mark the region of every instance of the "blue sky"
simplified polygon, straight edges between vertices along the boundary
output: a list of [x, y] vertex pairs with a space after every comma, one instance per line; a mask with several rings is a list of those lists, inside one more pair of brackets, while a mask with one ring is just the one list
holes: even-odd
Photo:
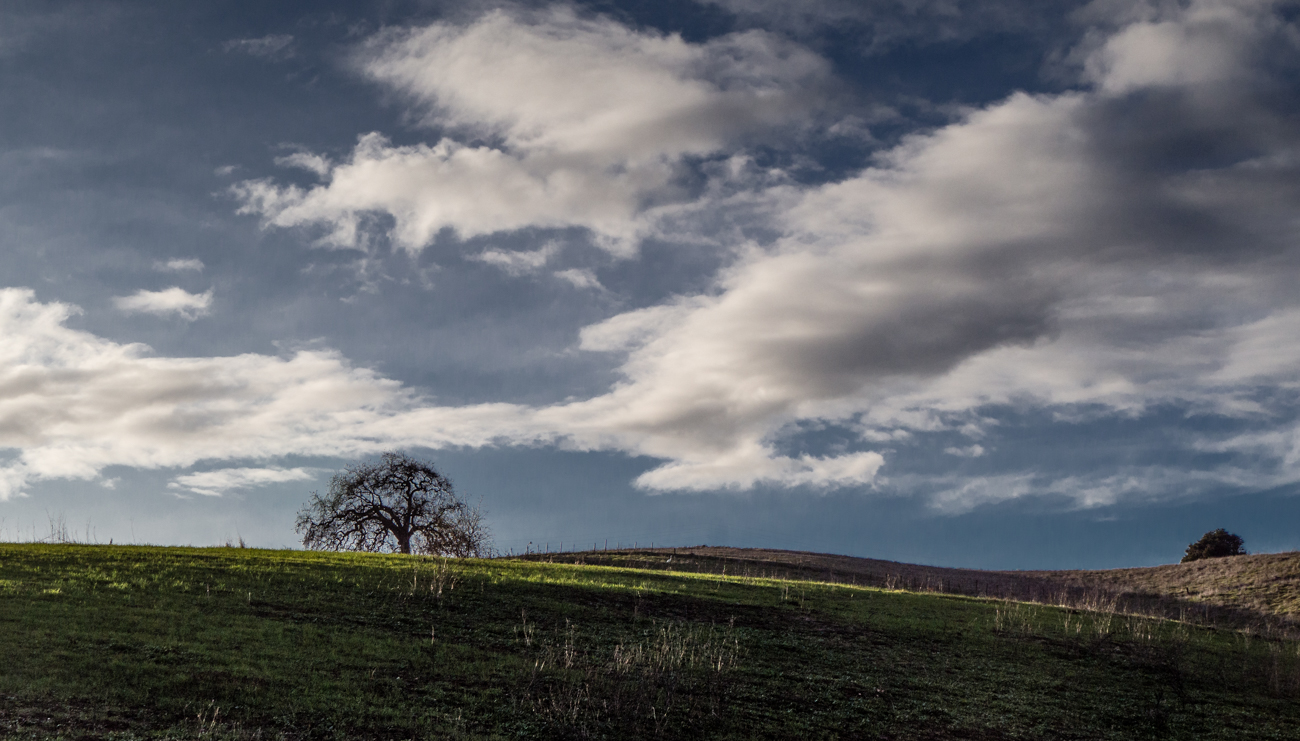
[[472, 3], [16, 2], [0, 10], [0, 538], [42, 538], [58, 518], [84, 537], [113, 542], [294, 544], [293, 512], [340, 467], [391, 448], [433, 459], [487, 514], [500, 548], [599, 542], [768, 546], [987, 568], [1111, 567], [1171, 562], [1204, 531], [1226, 526], [1259, 552], [1300, 548], [1300, 298], [1295, 291], [1300, 243], [1300, 31], [1294, 2], [876, 2]]

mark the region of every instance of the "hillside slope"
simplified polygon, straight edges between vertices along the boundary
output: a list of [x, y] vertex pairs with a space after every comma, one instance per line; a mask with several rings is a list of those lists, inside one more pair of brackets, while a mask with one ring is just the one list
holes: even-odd
[[846, 583], [869, 586], [997, 598], [1162, 616], [1236, 628], [1300, 633], [1300, 552], [1251, 555], [1153, 567], [1105, 570], [991, 571], [916, 565], [857, 557], [796, 551], [698, 546], [673, 549], [645, 549], [529, 555], [525, 559], [628, 566]]
[[0, 544], [0, 737], [8, 739], [414, 739], [1168, 739], [1294, 739], [1300, 713], [1300, 643], [1189, 627], [1184, 623], [955, 596], [835, 584], [506, 560], [447, 561], [420, 557], [254, 550]]

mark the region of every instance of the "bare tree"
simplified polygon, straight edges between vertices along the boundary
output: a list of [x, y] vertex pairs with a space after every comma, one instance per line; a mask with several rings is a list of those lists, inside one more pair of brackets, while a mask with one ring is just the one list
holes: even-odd
[[298, 514], [296, 531], [303, 535], [303, 546], [317, 550], [342, 550], [428, 554], [461, 557], [478, 557], [490, 555], [490, 536], [478, 508], [469, 505], [455, 495], [451, 481], [434, 469], [433, 465], [395, 452], [383, 453], [379, 461], [360, 464], [333, 475], [327, 495], [313, 492], [309, 501]]

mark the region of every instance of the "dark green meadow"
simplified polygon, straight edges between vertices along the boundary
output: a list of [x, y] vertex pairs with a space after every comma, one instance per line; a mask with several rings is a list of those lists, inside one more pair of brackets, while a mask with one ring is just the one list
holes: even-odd
[[0, 734], [5, 738], [203, 738], [226, 739], [405, 738], [1192, 739], [1300, 739], [1300, 650], [1294, 642], [1167, 621], [962, 597], [782, 580], [503, 560], [449, 561], [429, 558], [262, 550], [0, 544]]

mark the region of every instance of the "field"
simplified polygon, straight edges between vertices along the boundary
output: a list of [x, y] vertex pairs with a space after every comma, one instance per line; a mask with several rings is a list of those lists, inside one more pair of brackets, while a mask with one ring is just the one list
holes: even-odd
[[566, 564], [524, 559], [453, 561], [424, 558], [222, 548], [204, 549], [74, 545], [0, 544], [0, 737], [21, 739], [156, 738], [266, 739], [387, 738], [1214, 739], [1296, 739], [1300, 718], [1300, 644], [1278, 632], [1219, 629], [1178, 621], [876, 585], [771, 578], [755, 560], [744, 574], [670, 571], [686, 555], [660, 551], [625, 554], [655, 568]]
[[686, 548], [617, 550], [523, 555], [526, 560], [591, 564], [817, 581], [1052, 604], [1085, 609], [1171, 618], [1206, 625], [1300, 638], [1300, 552], [1250, 555], [1152, 567], [1103, 570], [1039, 571], [990, 571], [926, 566], [839, 555], [777, 550], [699, 546]]

